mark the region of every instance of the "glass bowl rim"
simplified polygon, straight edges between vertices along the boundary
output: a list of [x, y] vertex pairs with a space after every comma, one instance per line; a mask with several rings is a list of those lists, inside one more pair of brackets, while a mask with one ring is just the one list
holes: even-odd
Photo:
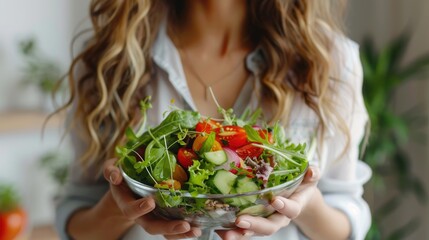
[[[209, 198], [213, 199], [232, 198], [246, 196], [256, 195], [263, 194], [270, 192], [275, 191], [286, 188], [289, 186], [293, 186], [301, 182], [305, 175], [308, 170], [310, 164], [308, 162], [303, 172], [294, 179], [272, 187], [250, 192], [233, 194], [199, 194], [194, 196], [189, 192], [184, 190], [180, 191], [173, 191], [182, 197], [191, 198], [204, 198], [202, 199]], [[171, 190], [167, 190], [156, 188], [140, 182], [132, 178], [126, 174], [123, 170], [121, 165], [119, 163], [119, 167], [123, 177], [128, 184], [132, 183], [131, 184], [139, 188], [147, 191], [151, 193], [151, 194], [159, 192], [166, 194], [171, 194], [172, 192]]]

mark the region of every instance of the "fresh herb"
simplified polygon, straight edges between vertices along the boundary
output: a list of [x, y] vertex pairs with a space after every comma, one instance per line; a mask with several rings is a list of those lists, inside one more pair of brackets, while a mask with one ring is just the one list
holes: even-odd
[[209, 179], [210, 176], [214, 174], [214, 171], [202, 168], [200, 168], [201, 162], [199, 161], [194, 160], [193, 163], [193, 164], [188, 170], [190, 175], [189, 179], [189, 183], [190, 185], [194, 185], [202, 187], [204, 187], [206, 186], [205, 181]]
[[2, 212], [6, 212], [15, 210], [19, 205], [19, 198], [15, 191], [11, 186], [5, 185], [0, 185], [0, 213]]
[[135, 135], [140, 137], [144, 132], [146, 128], [147, 118], [147, 110], [152, 108], [151, 100], [151, 96], [149, 96], [144, 99], [145, 100], [140, 101], [140, 106], [142, 118], [141, 125], [138, 131], [136, 132], [138, 133]]
[[161, 123], [161, 124], [154, 128], [150, 132], [154, 135], [152, 136], [147, 130], [139, 139], [139, 145], [145, 145], [149, 143], [154, 138], [158, 138], [167, 135], [173, 134], [180, 131], [180, 129], [191, 129], [195, 127], [195, 126], [201, 118], [200, 114], [196, 112], [181, 110], [175, 110], [170, 113]]
[[252, 127], [248, 125], [245, 125], [244, 128], [246, 132], [248, 140], [252, 142], [256, 142], [261, 143], [267, 145], [271, 145], [267, 139], [262, 138], [256, 130]]
[[261, 108], [257, 108], [256, 110], [252, 112], [250, 108], [246, 108], [246, 109], [240, 117], [235, 121], [236, 125], [240, 126], [242, 127], [246, 125], [250, 125], [252, 126], [256, 124], [261, 117], [262, 115], [262, 110]]

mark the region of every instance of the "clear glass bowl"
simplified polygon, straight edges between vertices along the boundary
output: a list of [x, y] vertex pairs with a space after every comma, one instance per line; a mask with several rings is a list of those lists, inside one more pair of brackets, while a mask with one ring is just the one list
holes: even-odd
[[[308, 166], [300, 175], [293, 180], [273, 187], [257, 191], [238, 194], [201, 194], [194, 196], [185, 191], [172, 192], [168, 190], [161, 190], [139, 182], [131, 178], [121, 169], [124, 179], [132, 191], [139, 196], [144, 197], [153, 196], [156, 203], [155, 214], [168, 219], [175, 219], [186, 220], [192, 225], [202, 228], [219, 229], [231, 229], [235, 228], [235, 221], [237, 217], [243, 214], [249, 214], [255, 216], [266, 217], [270, 215], [275, 211], [269, 203], [274, 196], [279, 196], [288, 197], [293, 193], [303, 180], [305, 174], [308, 168]], [[232, 206], [231, 202], [244, 197], [247, 200], [251, 198], [253, 203], [247, 204], [245, 208]], [[171, 197], [170, 200], [174, 199], [175, 196], [180, 196], [180, 203], [173, 207], [167, 207], [164, 203], [165, 199]]]

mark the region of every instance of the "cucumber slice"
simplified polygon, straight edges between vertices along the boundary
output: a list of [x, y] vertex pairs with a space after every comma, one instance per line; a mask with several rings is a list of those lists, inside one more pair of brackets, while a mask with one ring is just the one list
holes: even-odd
[[243, 193], [257, 191], [259, 190], [259, 188], [256, 183], [252, 181], [252, 179], [245, 176], [240, 176], [237, 180], [236, 188], [237, 193]]
[[[260, 190], [259, 189], [256, 183], [255, 183], [249, 178], [245, 176], [241, 176], [237, 178], [237, 179], [235, 187], [231, 190], [230, 194], [243, 193], [256, 191]], [[227, 199], [225, 199], [226, 202], [231, 205], [238, 207], [254, 204], [258, 197], [257, 195], [249, 195], [251, 196], [246, 196]]]
[[218, 170], [215, 174], [215, 175], [213, 179], [213, 184], [221, 193], [225, 194], [229, 194], [231, 191], [237, 177], [237, 176], [230, 172], [225, 170]]
[[255, 216], [266, 217], [270, 215], [274, 212], [274, 209], [273, 209], [268, 206], [267, 207], [261, 204], [256, 204], [258, 205], [251, 206], [244, 209], [240, 211], [237, 215], [238, 216], [246, 214], [249, 215]]
[[[234, 198], [228, 198], [224, 199], [225, 202], [233, 206], [239, 207], [247, 204], [247, 201], [243, 200], [243, 198], [241, 197], [236, 197]], [[230, 193], [231, 194], [235, 194], [237, 193], [235, 189], [232, 189]]]
[[224, 150], [218, 150], [220, 151], [205, 152], [203, 155], [204, 158], [208, 161], [216, 165], [220, 165], [224, 164], [227, 160], [227, 156]]
[[[237, 179], [237, 183], [236, 188], [237, 193], [243, 193], [257, 191], [259, 190], [259, 188], [256, 183], [255, 183], [249, 178], [245, 176], [241, 176], [241, 177]], [[239, 197], [242, 198], [245, 202], [249, 203], [253, 203], [256, 201], [258, 196], [256, 195], [249, 195], [251, 196]]]

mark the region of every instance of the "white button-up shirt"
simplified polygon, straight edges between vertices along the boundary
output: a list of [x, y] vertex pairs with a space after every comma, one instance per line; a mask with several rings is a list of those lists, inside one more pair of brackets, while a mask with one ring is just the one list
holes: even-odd
[[[342, 99], [337, 111], [346, 122], [350, 132], [350, 146], [345, 154], [341, 155], [346, 141], [340, 131], [328, 126], [328, 130], [318, 145], [318, 153], [311, 163], [320, 167], [322, 176], [318, 186], [322, 193], [327, 204], [345, 213], [349, 219], [352, 227], [352, 232], [350, 239], [364, 239], [370, 225], [370, 213], [367, 203], [362, 199], [363, 185], [371, 177], [371, 171], [367, 165], [358, 161], [359, 145], [365, 131], [365, 126], [368, 119], [362, 96], [362, 70], [359, 58], [358, 45], [344, 37], [333, 35], [334, 47], [332, 51], [333, 73], [346, 84], [334, 83], [339, 99]], [[151, 79], [145, 91], [145, 95], [151, 95], [153, 108], [148, 111], [148, 124], [154, 126], [162, 121], [164, 112], [169, 109], [171, 98], [176, 100], [176, 106], [197, 111], [196, 105], [191, 95], [185, 76], [179, 53], [166, 33], [165, 23], [161, 28], [152, 50], [153, 59], [156, 65], [157, 73], [155, 79]], [[95, 181], [85, 178], [77, 161], [72, 166], [70, 172], [71, 176], [61, 200], [57, 206], [57, 228], [63, 240], [68, 238], [65, 228], [67, 220], [73, 212], [80, 208], [94, 205], [98, 202], [108, 189], [108, 183], [102, 179]], [[285, 127], [288, 137], [295, 142], [309, 142], [311, 137], [316, 133], [319, 122], [317, 115], [308, 107], [300, 97], [296, 97], [292, 109], [289, 121]], [[259, 75], [264, 63], [260, 50], [256, 50], [247, 56], [246, 66], [252, 74], [244, 86], [234, 105], [234, 110], [239, 113], [247, 107], [255, 108], [259, 104], [254, 96], [260, 92]], [[307, 239], [292, 222], [289, 226], [282, 229], [272, 236], [264, 237], [254, 237], [254, 239], [275, 239], [282, 240]], [[165, 239], [161, 236], [154, 236], [147, 233], [139, 226], [135, 226], [125, 234], [124, 239]], [[73, 135], [73, 141], [77, 155], [81, 154], [85, 147], [77, 137]]]

